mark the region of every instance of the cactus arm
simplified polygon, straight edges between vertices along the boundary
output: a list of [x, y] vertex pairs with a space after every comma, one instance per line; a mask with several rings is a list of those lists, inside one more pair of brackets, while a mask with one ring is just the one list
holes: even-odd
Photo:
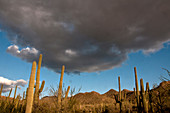
[[65, 101], [67, 99], [70, 88], [70, 86], [68, 86], [65, 97]]
[[31, 113], [32, 109], [33, 102], [33, 98], [34, 86], [34, 82], [36, 70], [36, 62], [34, 61], [32, 65], [32, 69], [30, 77], [28, 91], [27, 92], [28, 94], [27, 99], [26, 103], [27, 101], [26, 106], [26, 112], [24, 113]]
[[[45, 81], [43, 79], [41, 86], [39, 90], [39, 94], [42, 92], [45, 84]], [[39, 95], [38, 94], [38, 96], [39, 96]]]

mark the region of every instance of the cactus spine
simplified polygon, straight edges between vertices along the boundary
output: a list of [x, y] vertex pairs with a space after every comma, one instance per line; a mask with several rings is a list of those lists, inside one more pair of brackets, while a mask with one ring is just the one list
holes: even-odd
[[0, 96], [1, 98], [2, 88], [3, 90], [3, 85], [2, 83], [0, 92]]
[[40, 75], [40, 71], [42, 59], [42, 54], [40, 54], [39, 59], [37, 72], [36, 79], [36, 83], [34, 97], [34, 102], [37, 103], [39, 99], [39, 87]]
[[136, 98], [138, 109], [139, 110], [140, 109], [139, 106], [140, 106], [139, 99], [139, 90], [138, 83], [137, 72], [136, 67], [134, 67], [135, 77], [136, 90]]
[[143, 106], [143, 109], [145, 113], [148, 113], [148, 111], [146, 99], [144, 88], [143, 79], [140, 79], [141, 90], [141, 94]]
[[61, 100], [62, 90], [63, 78], [65, 66], [63, 64], [62, 68], [60, 80], [59, 84], [58, 95], [58, 103], [60, 106]]
[[27, 99], [26, 103], [27, 101], [26, 106], [26, 112], [24, 113], [31, 113], [32, 110], [33, 98], [34, 86], [34, 82], [36, 70], [36, 62], [34, 61], [32, 65], [31, 75], [30, 76], [29, 85], [27, 93], [28, 93]]

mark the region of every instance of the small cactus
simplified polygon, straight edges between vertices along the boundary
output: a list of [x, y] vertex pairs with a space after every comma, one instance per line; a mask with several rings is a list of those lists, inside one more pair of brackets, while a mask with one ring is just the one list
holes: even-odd
[[27, 99], [26, 103], [27, 101], [26, 106], [26, 112], [24, 113], [31, 113], [32, 111], [33, 98], [34, 94], [33, 96], [34, 92], [34, 82], [36, 70], [36, 62], [34, 61], [32, 65], [32, 69], [29, 82], [29, 85], [27, 93], [28, 93]]

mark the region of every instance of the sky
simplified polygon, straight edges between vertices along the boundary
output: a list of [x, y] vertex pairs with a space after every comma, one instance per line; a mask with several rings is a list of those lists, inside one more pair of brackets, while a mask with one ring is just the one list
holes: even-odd
[[[18, 93], [22, 94], [28, 85], [27, 83], [30, 75], [32, 62], [37, 61], [40, 53], [43, 54], [43, 58], [40, 81], [46, 80], [44, 95], [48, 95], [48, 89], [52, 86], [56, 88], [59, 82], [61, 66], [65, 64], [66, 68], [64, 78], [64, 87], [70, 86], [77, 89], [81, 88], [81, 92], [85, 92], [96, 91], [102, 94], [111, 89], [115, 89], [118, 90], [118, 76], [121, 76], [121, 85], [122, 89], [127, 89], [132, 90], [135, 86], [134, 70], [133, 69], [136, 65], [138, 74], [138, 79], [143, 78], [145, 83], [149, 81], [151, 88], [154, 83], [158, 84], [161, 82], [158, 78], [162, 75], [167, 76], [167, 72], [161, 68], [170, 69], [170, 63], [168, 63], [170, 56], [170, 25], [169, 21], [170, 17], [169, 12], [170, 1], [163, 0], [153, 1], [155, 0], [140, 1], [130, 0], [127, 2], [124, 0], [119, 1], [113, 0], [109, 0], [105, 2], [101, 0], [90, 0], [84, 1], [70, 0], [54, 1], [56, 0], [44, 1], [40, 0], [36, 1], [33, 0], [29, 1], [10, 0], [6, 1], [0, 0], [0, 84], [5, 84], [4, 92], [8, 91], [16, 85], [20, 86]], [[6, 95], [7, 93], [2, 94]]]

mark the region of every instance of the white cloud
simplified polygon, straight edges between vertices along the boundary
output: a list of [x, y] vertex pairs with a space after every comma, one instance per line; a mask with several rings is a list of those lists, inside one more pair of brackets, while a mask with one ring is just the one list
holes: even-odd
[[65, 53], [68, 55], [72, 56], [76, 56], [78, 54], [76, 52], [70, 49], [66, 49], [68, 50], [65, 50]]
[[3, 88], [2, 92], [6, 92], [11, 90], [10, 89], [15, 87], [17, 85], [19, 89], [21, 85], [23, 88], [27, 83], [28, 82], [22, 79], [16, 80], [17, 81], [6, 79], [8, 78], [0, 77], [0, 87], [3, 83]]
[[16, 45], [12, 45], [7, 48], [7, 52], [15, 56], [19, 57], [23, 59], [30, 60], [38, 56], [39, 51], [37, 49], [33, 48], [31, 48], [27, 47], [20, 50], [19, 51], [19, 47]]

